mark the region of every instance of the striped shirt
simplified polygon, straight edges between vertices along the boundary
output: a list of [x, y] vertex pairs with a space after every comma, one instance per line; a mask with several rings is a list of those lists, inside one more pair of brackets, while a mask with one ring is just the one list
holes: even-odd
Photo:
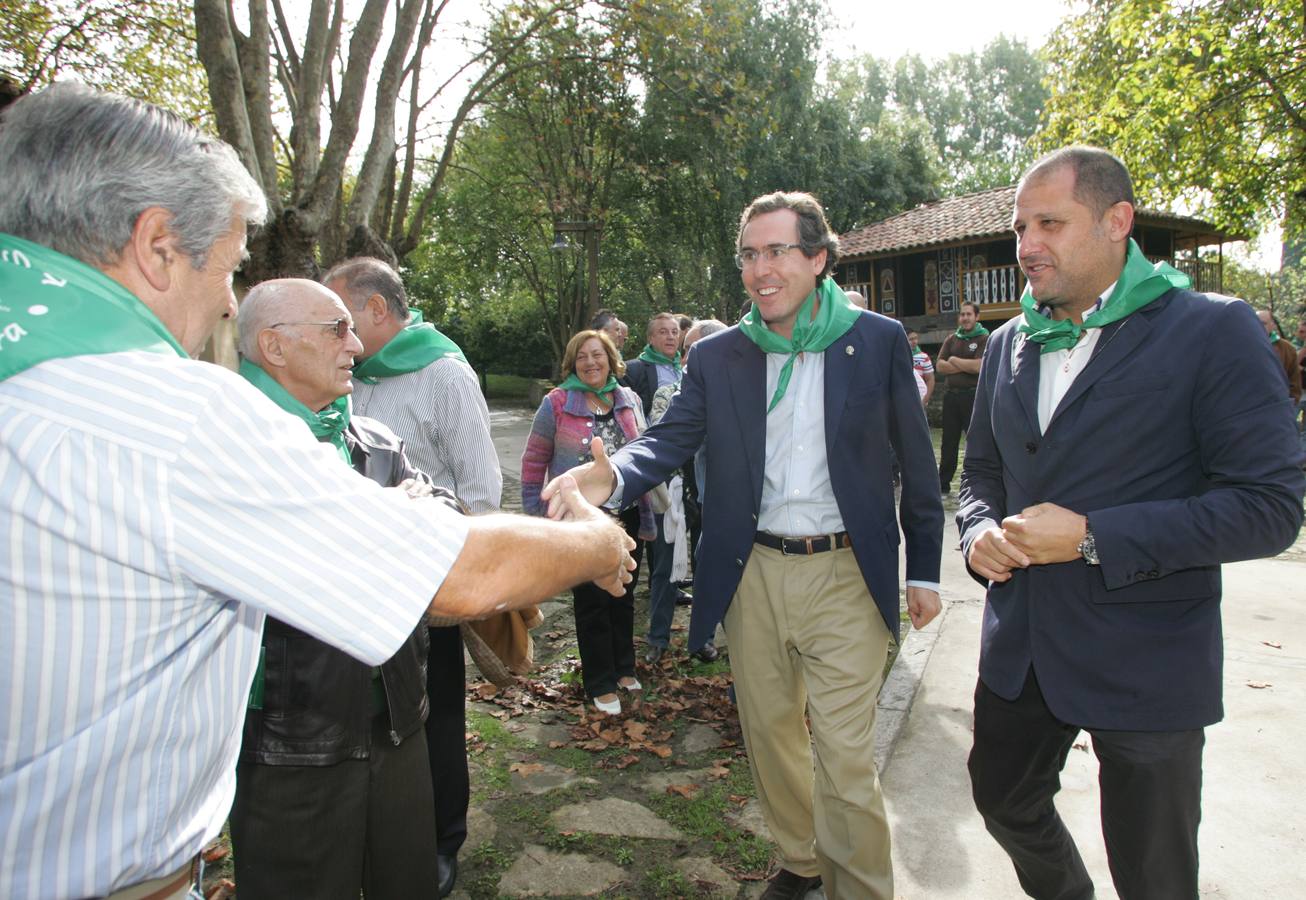
[[446, 357], [414, 372], [383, 378], [373, 385], [354, 381], [353, 407], [356, 413], [384, 422], [405, 441], [406, 451], [413, 464], [430, 476], [435, 484], [453, 491], [474, 514], [498, 510], [501, 501], [502, 479], [497, 452], [491, 438], [488, 409], [474, 370], [462, 360]]
[[438, 589], [466, 538], [466, 521], [438, 503], [413, 502], [342, 467], [335, 452], [238, 376], [217, 366], [142, 351], [48, 361], [0, 383], [0, 684], [0, 896], [10, 900], [96, 896], [175, 871], [219, 831], [231, 804], [246, 700], [267, 612], [375, 666], [389, 657], [408, 635]]

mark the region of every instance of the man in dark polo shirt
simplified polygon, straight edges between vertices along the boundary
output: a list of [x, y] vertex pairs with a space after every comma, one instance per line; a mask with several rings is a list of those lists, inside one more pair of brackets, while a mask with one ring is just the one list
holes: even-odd
[[989, 331], [978, 322], [978, 304], [966, 301], [961, 304], [957, 330], [945, 340], [940, 350], [935, 368], [936, 373], [946, 376], [943, 404], [943, 429], [939, 469], [941, 492], [948, 495], [956, 468], [961, 435], [969, 426], [981, 362]]

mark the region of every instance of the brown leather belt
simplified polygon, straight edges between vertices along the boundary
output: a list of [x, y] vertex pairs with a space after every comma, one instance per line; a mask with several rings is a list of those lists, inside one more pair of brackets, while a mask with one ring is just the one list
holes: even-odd
[[755, 534], [754, 543], [781, 551], [784, 555], [811, 555], [841, 548], [851, 548], [851, 541], [847, 532], [806, 537], [783, 537], [759, 530]]

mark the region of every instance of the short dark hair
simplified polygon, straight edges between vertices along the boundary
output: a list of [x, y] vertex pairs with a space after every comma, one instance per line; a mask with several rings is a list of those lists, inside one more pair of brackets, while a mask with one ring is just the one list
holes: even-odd
[[378, 294], [385, 299], [389, 313], [403, 323], [409, 319], [409, 305], [405, 287], [397, 271], [385, 261], [372, 257], [354, 257], [334, 265], [321, 279], [323, 286], [337, 280], [343, 280], [346, 293], [345, 301], [352, 311], [358, 311], [373, 294]]
[[816, 279], [818, 283], [832, 271], [838, 259], [839, 253], [838, 239], [829, 224], [824, 211], [818, 200], [811, 194], [803, 192], [775, 192], [757, 198], [748, 205], [741, 217], [736, 242], [736, 250], [740, 248], [744, 227], [756, 216], [785, 209], [793, 210], [797, 215], [799, 222], [799, 244], [804, 255], [811, 259], [824, 249], [827, 253], [825, 266]]
[[960, 307], [971, 307], [978, 318], [980, 311], [980, 306], [976, 301], [964, 300], [960, 303]]
[[1072, 145], [1054, 151], [1040, 158], [1022, 176], [1021, 183], [1041, 178], [1063, 167], [1069, 167], [1075, 175], [1073, 194], [1076, 201], [1090, 208], [1099, 219], [1116, 203], [1125, 202], [1135, 206], [1135, 196], [1131, 178], [1125, 164], [1113, 154], [1100, 148], [1082, 145]]

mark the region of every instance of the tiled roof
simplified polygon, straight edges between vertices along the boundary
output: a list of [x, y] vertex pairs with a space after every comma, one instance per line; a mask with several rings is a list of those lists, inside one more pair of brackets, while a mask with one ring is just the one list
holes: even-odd
[[[849, 232], [840, 236], [840, 258], [845, 259], [986, 238], [1011, 236], [1010, 224], [1016, 189], [1013, 185], [941, 200], [931, 201], [912, 209]], [[1213, 236], [1213, 240], [1239, 240], [1233, 235], [1220, 235], [1210, 223], [1161, 211], [1140, 208], [1136, 211], [1139, 218], [1174, 228]]]

